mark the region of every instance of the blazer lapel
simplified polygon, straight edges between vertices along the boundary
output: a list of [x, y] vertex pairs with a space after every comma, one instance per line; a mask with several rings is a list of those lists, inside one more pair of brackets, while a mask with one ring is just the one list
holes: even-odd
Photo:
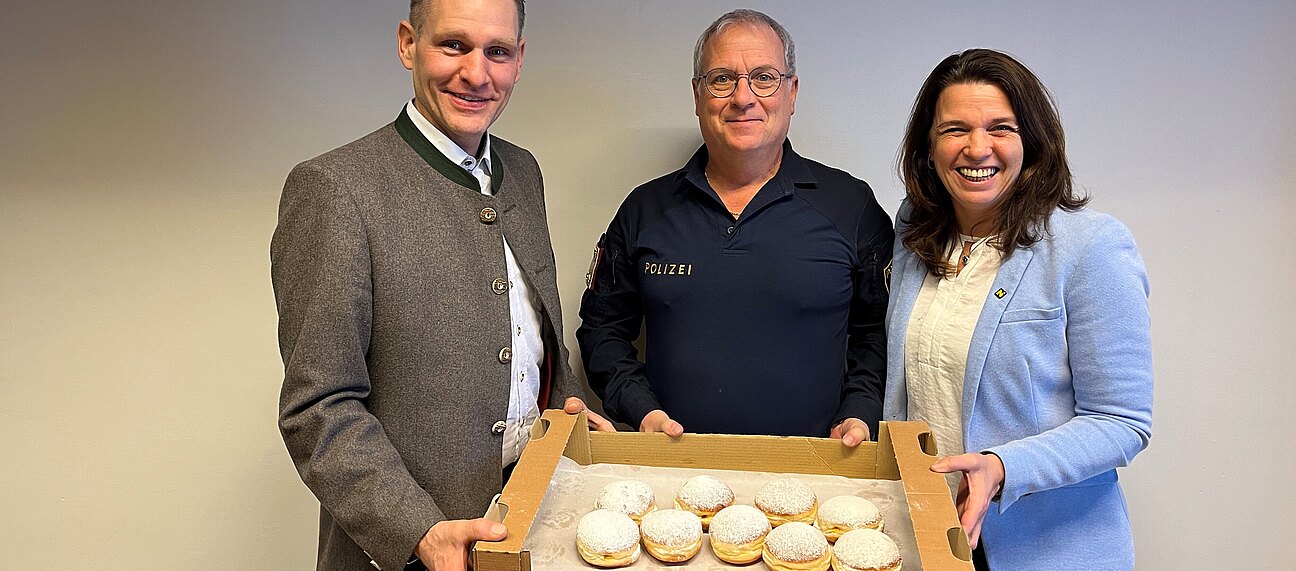
[[903, 250], [901, 254], [895, 258], [892, 267], [892, 283], [895, 299], [890, 318], [888, 334], [897, 336], [900, 341], [899, 346], [903, 355], [903, 345], [904, 333], [907, 328], [910, 315], [919, 292], [926, 276], [926, 272], [913, 254], [907, 250]]
[[895, 418], [905, 418], [908, 409], [907, 400], [907, 386], [904, 368], [905, 342], [909, 319], [915, 302], [927, 273], [912, 252], [903, 248], [897, 248], [898, 252], [893, 259], [890, 285], [891, 289], [891, 299], [888, 311], [887, 325], [889, 376], [888, 389], [884, 395], [884, 417]]
[[1029, 248], [1019, 249], [1000, 267], [974, 329], [969, 349], [963, 388], [962, 411], [961, 411], [964, 434], [968, 434], [980, 383], [983, 376], [991, 341], [994, 337], [1003, 314], [1017, 290], [1033, 256], [1033, 250]]

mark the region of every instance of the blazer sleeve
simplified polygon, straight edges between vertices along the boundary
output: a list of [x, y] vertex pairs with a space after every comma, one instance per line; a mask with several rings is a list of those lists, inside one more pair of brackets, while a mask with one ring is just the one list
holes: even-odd
[[999, 508], [1001, 513], [1026, 494], [1071, 485], [1130, 463], [1134, 456], [1148, 445], [1151, 435], [1151, 410], [1153, 385], [1147, 279], [1142, 259], [1128, 230], [1114, 219], [1105, 216], [1102, 223], [1087, 236], [1069, 234], [1072, 239], [1088, 240], [1065, 275], [1063, 304], [1067, 322], [1065, 355], [1071, 372], [1075, 401], [1075, 417], [1060, 425], [1042, 433], [987, 449], [1002, 458], [1006, 475]]
[[366, 359], [370, 342], [372, 311], [370, 257], [364, 222], [346, 184], [319, 162], [306, 162], [294, 169], [286, 182], [280, 205], [279, 220], [271, 245], [271, 269], [279, 316], [279, 341], [285, 371], [279, 407], [279, 427], [291, 457], [303, 481], [350, 537], [384, 569], [402, 569], [428, 528], [446, 518], [427, 492], [414, 480], [377, 419], [364, 405], [371, 388]]
[[[546, 278], [545, 288], [553, 292], [555, 303], [547, 304], [543, 309], [545, 348], [549, 361], [551, 385], [547, 402], [542, 405], [552, 409], [562, 409], [567, 398], [576, 397], [586, 401], [584, 386], [574, 373], [570, 364], [570, 354], [564, 340], [562, 308], [555, 273], [551, 271]], [[515, 164], [523, 173], [518, 176], [535, 178], [539, 195], [537, 200], [540, 210], [538, 220], [543, 226], [545, 246], [549, 257], [548, 262], [553, 269], [557, 267], [552, 248], [552, 238], [549, 230], [543, 176], [538, 163], [530, 151], [517, 147], [511, 147], [518, 152], [522, 160]], [[531, 280], [536, 280], [540, 276], [530, 275]]]

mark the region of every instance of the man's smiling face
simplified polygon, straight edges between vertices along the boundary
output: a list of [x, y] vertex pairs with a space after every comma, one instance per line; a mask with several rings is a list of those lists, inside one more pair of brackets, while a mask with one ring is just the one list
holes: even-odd
[[520, 75], [525, 45], [518, 32], [518, 17], [515, 0], [437, 0], [425, 9], [424, 21], [420, 27], [403, 21], [398, 33], [400, 58], [405, 67], [412, 70], [416, 109], [435, 126], [468, 153], [476, 155], [484, 134], [502, 112]]
[[[757, 97], [751, 89], [749, 79], [743, 76], [732, 94], [724, 98], [714, 97], [698, 79], [694, 81], [695, 112], [698, 117], [703, 138], [711, 155], [780, 149], [787, 135], [798, 89], [798, 79], [793, 76], [784, 79], [777, 91], [768, 97]], [[723, 67], [743, 75], [759, 68], [772, 68], [781, 73], [788, 72], [782, 42], [771, 27], [737, 23], [724, 28], [706, 43], [701, 72]]]

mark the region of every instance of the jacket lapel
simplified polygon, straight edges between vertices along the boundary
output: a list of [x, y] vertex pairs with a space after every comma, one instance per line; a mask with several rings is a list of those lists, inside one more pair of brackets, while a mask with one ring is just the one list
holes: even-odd
[[927, 273], [915, 256], [907, 249], [898, 247], [892, 262], [892, 271], [890, 280], [891, 296], [887, 321], [889, 377], [888, 389], [884, 395], [884, 415], [889, 419], [904, 419], [907, 413], [907, 386], [904, 368], [904, 362], [906, 333], [912, 309]]
[[968, 434], [980, 383], [985, 370], [991, 341], [994, 337], [1003, 314], [1017, 290], [1033, 256], [1033, 248], [1017, 249], [1012, 256], [1004, 262], [997, 273], [973, 332], [968, 354], [963, 390], [962, 408], [961, 412], [964, 435]]

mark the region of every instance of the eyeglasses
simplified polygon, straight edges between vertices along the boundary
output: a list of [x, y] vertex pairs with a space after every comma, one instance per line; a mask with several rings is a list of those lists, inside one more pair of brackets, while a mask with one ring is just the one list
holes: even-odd
[[729, 69], [721, 68], [713, 69], [693, 79], [700, 79], [712, 95], [718, 98], [725, 98], [731, 96], [736, 90], [740, 78], [744, 77], [748, 79], [749, 87], [757, 97], [768, 97], [777, 92], [783, 79], [791, 76], [771, 67], [759, 67], [745, 74], [741, 74]]

